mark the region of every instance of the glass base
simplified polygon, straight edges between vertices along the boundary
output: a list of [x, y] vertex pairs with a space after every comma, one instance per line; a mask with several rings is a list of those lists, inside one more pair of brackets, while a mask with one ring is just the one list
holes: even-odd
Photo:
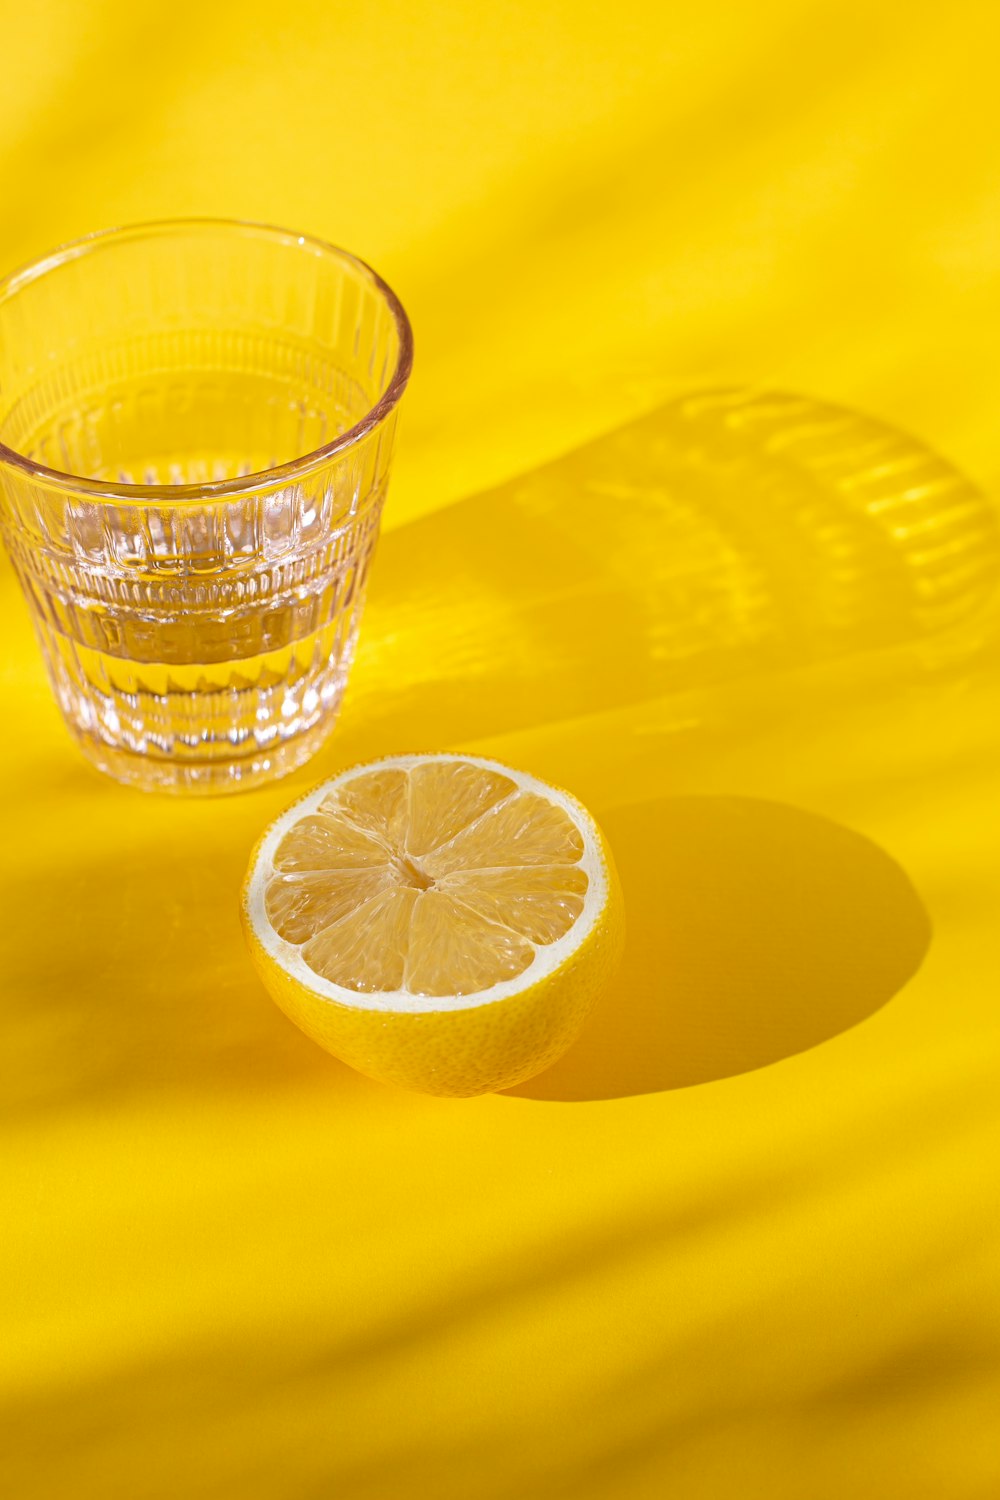
[[[194, 795], [236, 792], [289, 774], [307, 761], [330, 734], [343, 696], [356, 637], [357, 610], [345, 609], [318, 632], [264, 654], [217, 662], [173, 661], [168, 664], [144, 662], [86, 648], [45, 622], [36, 622], [54, 691], [68, 728], [91, 763], [116, 780], [142, 789]], [[195, 617], [202, 652], [210, 622]], [[219, 629], [233, 629], [232, 623], [218, 621]]]
[[244, 792], [289, 775], [306, 763], [320, 750], [333, 729], [338, 714], [332, 712], [315, 725], [293, 738], [247, 755], [223, 759], [179, 761], [120, 749], [69, 726], [74, 739], [89, 762], [98, 770], [117, 781], [144, 791], [188, 796], [193, 795], [214, 796]]

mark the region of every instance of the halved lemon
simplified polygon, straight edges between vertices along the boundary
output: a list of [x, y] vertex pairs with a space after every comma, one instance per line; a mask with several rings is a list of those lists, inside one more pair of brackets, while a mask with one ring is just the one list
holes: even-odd
[[242, 915], [252, 958], [272, 998], [302, 1030], [340, 1059], [371, 1077], [428, 1093], [467, 1096], [509, 1087], [544, 1069], [569, 1046], [616, 965], [623, 943], [622, 897], [611, 856], [594, 818], [571, 796], [501, 764], [460, 755], [399, 756], [343, 772], [299, 800], [267, 829], [253, 852], [243, 889]]

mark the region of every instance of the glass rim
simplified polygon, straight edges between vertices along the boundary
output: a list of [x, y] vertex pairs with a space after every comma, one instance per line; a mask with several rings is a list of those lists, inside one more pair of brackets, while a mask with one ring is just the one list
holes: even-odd
[[0, 441], [0, 469], [5, 465], [46, 486], [94, 499], [125, 503], [203, 501], [262, 492], [293, 481], [319, 468], [375, 430], [397, 406], [409, 381], [413, 360], [413, 335], [409, 319], [399, 299], [387, 282], [362, 258], [319, 237], [252, 220], [207, 216], [156, 220], [98, 230], [65, 243], [0, 278], [0, 304], [16, 295], [22, 288], [65, 265], [104, 247], [107, 243], [210, 230], [240, 232], [292, 246], [309, 247], [325, 257], [347, 263], [360, 270], [381, 294], [393, 317], [399, 338], [399, 350], [394, 370], [378, 401], [355, 423], [324, 445], [267, 469], [231, 479], [179, 485], [155, 485], [98, 480], [56, 469], [31, 459]]

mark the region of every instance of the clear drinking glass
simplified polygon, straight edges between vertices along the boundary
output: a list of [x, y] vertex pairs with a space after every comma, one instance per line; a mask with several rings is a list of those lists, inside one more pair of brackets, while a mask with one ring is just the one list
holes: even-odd
[[71, 244], [0, 282], [0, 526], [31, 611], [55, 692], [68, 726], [93, 764], [119, 779], [150, 789], [214, 792], [239, 789], [290, 771], [314, 753], [332, 725], [349, 668], [387, 484], [398, 408], [413, 362], [407, 315], [389, 287], [362, 261], [320, 241], [271, 227], [224, 221], [187, 221], [112, 230]]

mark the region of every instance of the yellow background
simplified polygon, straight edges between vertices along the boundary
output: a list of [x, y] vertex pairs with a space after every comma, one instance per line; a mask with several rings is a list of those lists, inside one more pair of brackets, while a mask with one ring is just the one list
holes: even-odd
[[[986, 487], [997, 478], [1000, 55], [994, 6], [983, 4], [453, 3], [147, 3], [4, 3], [0, 12], [0, 257], [4, 270], [90, 228], [162, 215], [232, 214], [307, 229], [358, 251], [392, 282], [414, 320], [418, 355], [364, 635], [340, 730], [317, 764], [291, 784], [225, 803], [143, 799], [89, 772], [61, 728], [8, 563], [0, 567], [2, 734], [0, 1361], [0, 1488], [14, 1500], [223, 1500], [647, 1500], [896, 1500], [986, 1500], [1000, 1493], [998, 938], [1000, 685], [992, 648], [930, 664], [870, 650], [829, 671], [763, 672], [675, 692], [641, 662], [660, 663], [648, 515], [611, 493], [616, 545], [573, 545], [572, 497], [592, 461], [573, 452], [684, 393], [735, 383], [805, 392], [908, 428]], [[505, 758], [573, 789], [622, 845], [634, 929], [626, 977], [594, 1043], [519, 1096], [443, 1103], [371, 1085], [318, 1052], [272, 1008], [250, 971], [237, 926], [237, 885], [256, 833], [310, 778], [380, 752], [453, 746]], [[643, 993], [668, 969], [679, 1055]], [[658, 942], [659, 890], [672, 890], [693, 924]], [[799, 911], [780, 896], [790, 846], [811, 898]], [[627, 442], [622, 483], [647, 493], [643, 442]], [[558, 483], [570, 498], [543, 530], [528, 523]], [[693, 865], [717, 926], [698, 937]]]

